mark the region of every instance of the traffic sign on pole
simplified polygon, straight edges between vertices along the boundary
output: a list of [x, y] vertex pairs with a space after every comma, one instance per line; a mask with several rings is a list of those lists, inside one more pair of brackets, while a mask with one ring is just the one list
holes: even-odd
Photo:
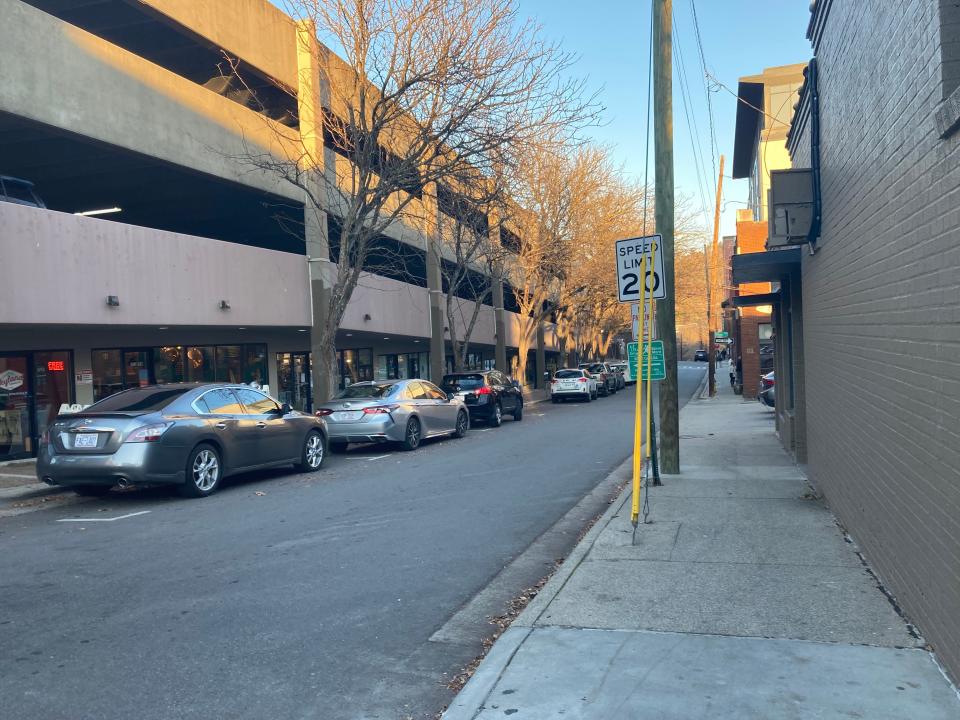
[[[642, 354], [639, 351], [641, 343], [628, 343], [627, 347], [628, 365], [628, 374], [634, 379], [658, 381], [665, 379], [665, 369], [663, 341], [659, 340], [642, 343]], [[642, 376], [637, 371], [637, 366], [638, 358], [641, 364]], [[652, 356], [648, 357], [648, 345], [652, 351]], [[650, 369], [648, 374], [648, 365]]]
[[615, 255], [618, 283], [618, 299], [620, 303], [637, 302], [652, 295], [653, 299], [657, 300], [666, 298], [666, 287], [664, 282], [663, 255], [660, 247], [661, 235], [649, 236], [620, 240], [615, 243]]

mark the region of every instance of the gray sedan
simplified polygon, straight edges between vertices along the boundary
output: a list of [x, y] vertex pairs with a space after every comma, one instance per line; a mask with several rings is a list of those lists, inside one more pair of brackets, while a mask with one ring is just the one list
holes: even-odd
[[349, 386], [332, 400], [318, 407], [317, 414], [327, 421], [331, 452], [344, 451], [348, 443], [390, 441], [400, 443], [405, 450], [415, 450], [424, 438], [441, 435], [464, 436], [469, 428], [469, 413], [462, 399], [449, 395], [431, 383], [423, 380], [388, 380], [357, 383]]
[[101, 495], [117, 484], [174, 484], [185, 497], [204, 497], [216, 491], [225, 476], [245, 471], [293, 464], [306, 473], [318, 470], [325, 459], [326, 427], [322, 419], [294, 411], [248, 385], [190, 384], [155, 385], [131, 389], [107, 397], [79, 413], [58, 417], [41, 439], [37, 463], [37, 476], [47, 484], [68, 486], [82, 495]]

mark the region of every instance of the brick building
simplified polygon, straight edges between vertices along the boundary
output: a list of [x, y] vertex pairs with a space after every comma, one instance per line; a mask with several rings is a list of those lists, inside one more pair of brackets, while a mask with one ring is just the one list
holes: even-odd
[[906, 0], [897, 3], [819, 2], [813, 3], [807, 32], [814, 53], [787, 142], [794, 168], [810, 168], [813, 220], [809, 243], [733, 260], [734, 281], [763, 279], [781, 283], [774, 307], [777, 357], [777, 424], [786, 447], [808, 463], [810, 475], [910, 620], [917, 625], [955, 680], [960, 677], [960, 267], [960, 6], [957, 0]]

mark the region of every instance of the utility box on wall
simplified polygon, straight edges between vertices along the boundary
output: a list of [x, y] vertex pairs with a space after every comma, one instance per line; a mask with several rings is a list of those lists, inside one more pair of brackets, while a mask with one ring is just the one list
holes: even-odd
[[812, 174], [810, 169], [789, 169], [770, 171], [770, 188], [768, 192], [768, 230], [767, 249], [806, 243], [812, 222], [814, 204]]

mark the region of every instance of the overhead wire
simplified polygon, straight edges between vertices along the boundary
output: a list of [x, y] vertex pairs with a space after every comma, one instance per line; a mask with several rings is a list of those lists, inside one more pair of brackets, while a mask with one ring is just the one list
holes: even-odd
[[679, 61], [677, 67], [685, 118], [687, 124], [693, 156], [698, 189], [701, 203], [701, 211], [704, 216], [705, 228], [709, 228], [710, 224], [706, 189], [711, 187], [711, 180], [705, 177], [708, 170], [702, 148], [695, 138], [700, 138], [700, 132], [696, 120], [696, 113], [692, 111], [693, 105], [682, 47], [677, 30], [676, 17], [674, 13], [674, 43]]

